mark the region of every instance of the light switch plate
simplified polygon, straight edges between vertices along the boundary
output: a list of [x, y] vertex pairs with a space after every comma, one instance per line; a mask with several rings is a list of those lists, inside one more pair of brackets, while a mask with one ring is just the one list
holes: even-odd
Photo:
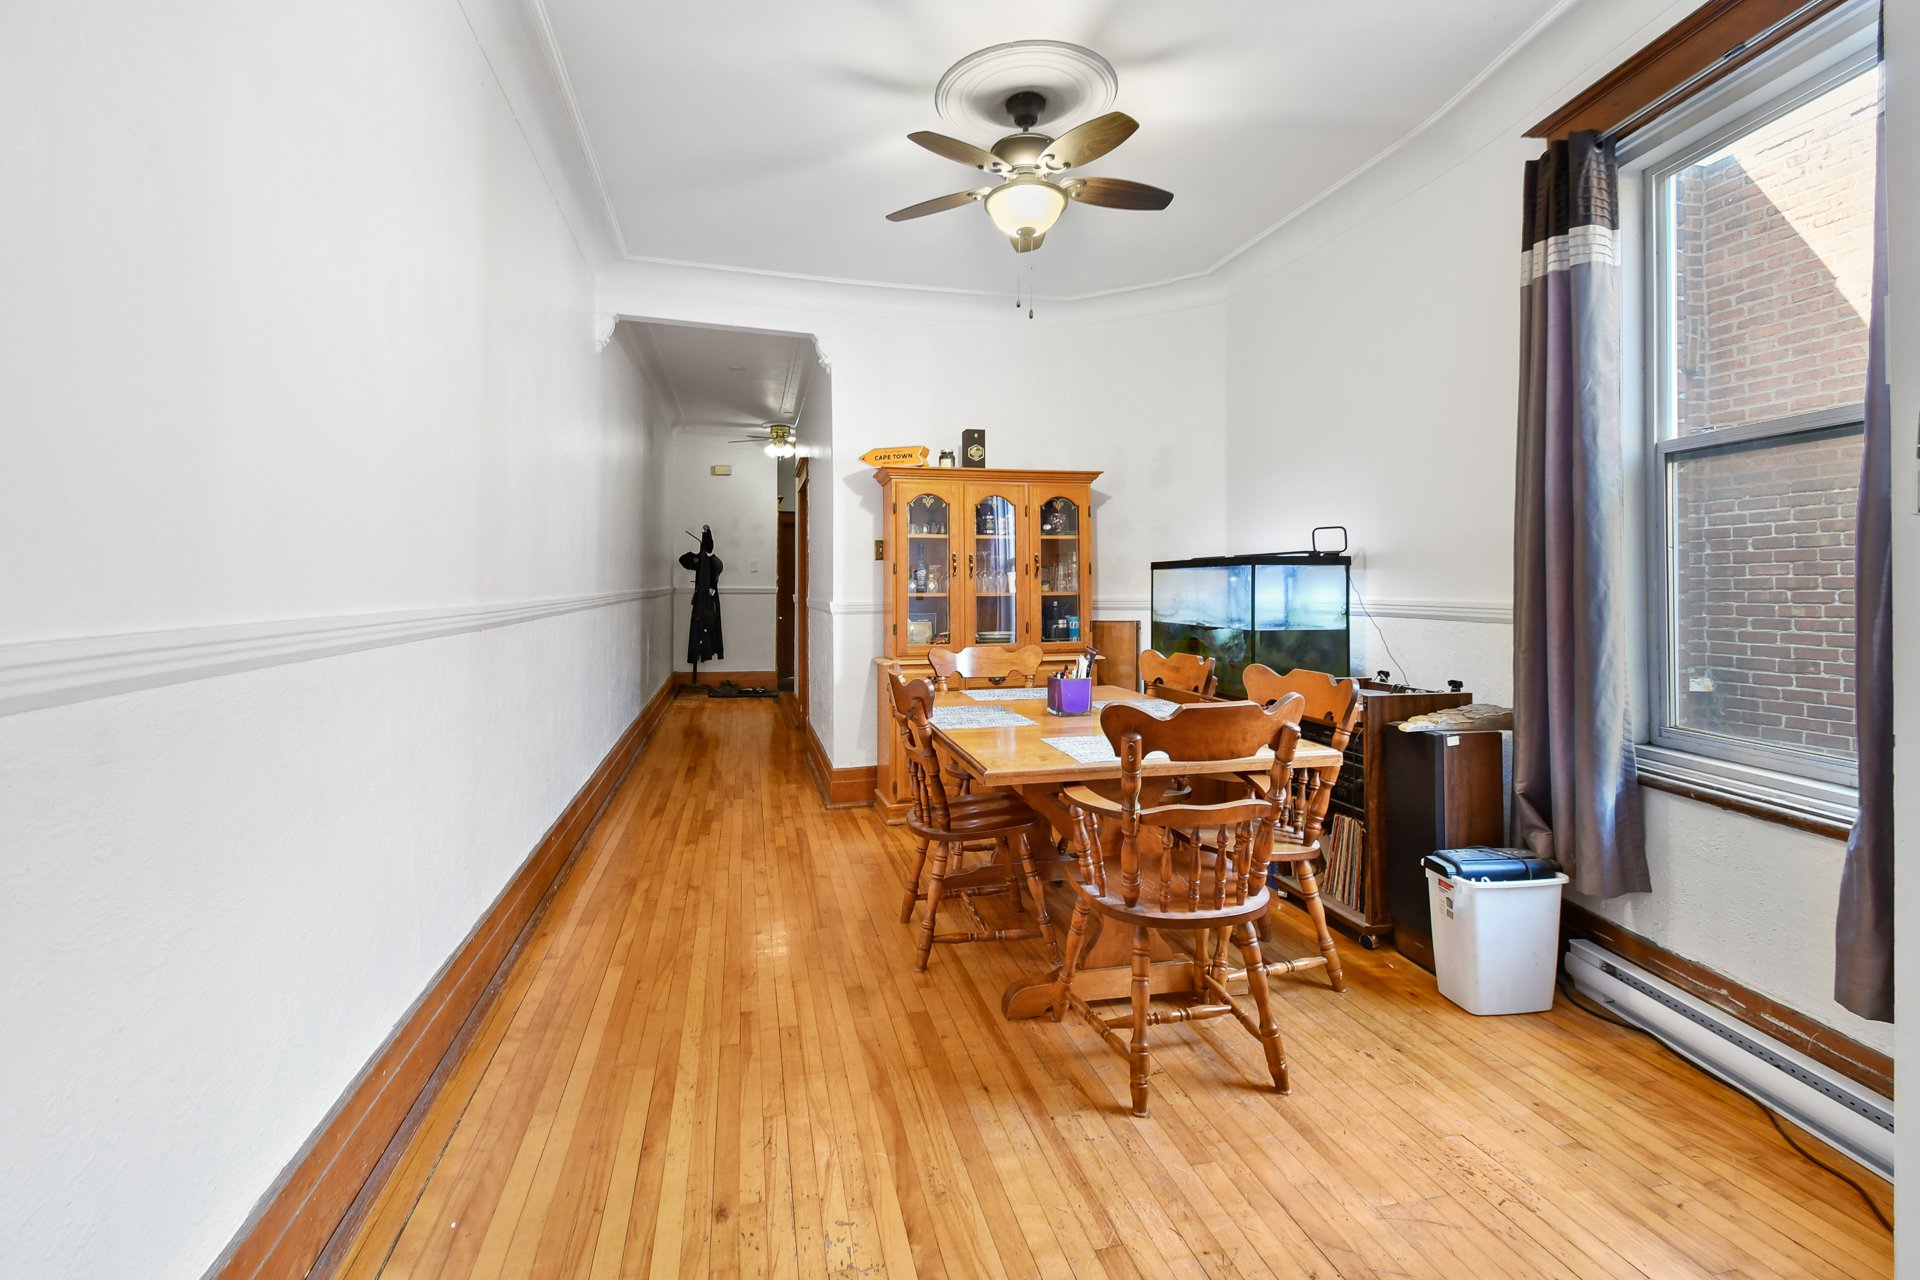
[[885, 557], [885, 544], [883, 539], [876, 539], [874, 542], [874, 561], [883, 561]]

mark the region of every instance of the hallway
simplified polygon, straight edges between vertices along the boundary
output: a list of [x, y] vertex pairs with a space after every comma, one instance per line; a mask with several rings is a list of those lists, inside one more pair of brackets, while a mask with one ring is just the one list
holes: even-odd
[[[1890, 1272], [1891, 1242], [1847, 1188], [1792, 1154], [1753, 1106], [1657, 1048], [1560, 1003], [1552, 1014], [1480, 1021], [1445, 1004], [1424, 975], [1391, 952], [1343, 948], [1351, 992], [1337, 996], [1312, 977], [1275, 982], [1295, 1083], [1290, 1098], [1266, 1092], [1258, 1045], [1224, 1022], [1167, 1029], [1156, 1048], [1155, 1116], [1140, 1122], [1125, 1115], [1126, 1069], [1084, 1026], [1002, 1020], [1000, 989], [1042, 960], [1040, 943], [940, 948], [928, 975], [912, 974], [910, 932], [896, 917], [908, 838], [864, 810], [824, 811], [794, 733], [774, 703], [680, 698], [610, 804], [351, 1243], [340, 1274], [357, 1277], [736, 1275], [1417, 1276], [1876, 1276]], [[1299, 955], [1309, 944], [1290, 912], [1275, 924], [1282, 951]]]

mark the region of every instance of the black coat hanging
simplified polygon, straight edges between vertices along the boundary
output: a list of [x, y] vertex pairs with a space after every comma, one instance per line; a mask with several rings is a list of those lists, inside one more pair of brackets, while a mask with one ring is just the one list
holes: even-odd
[[699, 551], [684, 553], [679, 559], [680, 566], [695, 573], [687, 656], [696, 674], [701, 661], [724, 658], [720, 604], [716, 586], [724, 564], [714, 553], [714, 542], [710, 527], [703, 524]]

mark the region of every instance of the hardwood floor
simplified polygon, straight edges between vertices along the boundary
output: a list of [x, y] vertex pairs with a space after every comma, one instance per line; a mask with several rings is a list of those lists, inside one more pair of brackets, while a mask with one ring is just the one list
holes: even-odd
[[[939, 948], [927, 975], [912, 974], [913, 934], [897, 917], [907, 837], [862, 811], [825, 811], [806, 769], [801, 741], [772, 702], [680, 699], [621, 789], [347, 1251], [339, 1273], [354, 1277], [777, 1275], [1444, 1277], [1890, 1276], [1891, 1242], [1849, 1189], [1793, 1154], [1751, 1104], [1640, 1038], [1562, 1005], [1546, 1015], [1477, 1020], [1441, 1000], [1430, 978], [1389, 951], [1342, 950], [1351, 991], [1335, 995], [1317, 973], [1273, 984], [1293, 1074], [1290, 1098], [1268, 1092], [1259, 1044], [1224, 1022], [1165, 1028], [1156, 1047], [1152, 1119], [1127, 1116], [1127, 1065], [1080, 1024], [1002, 1020], [1000, 990], [1042, 959], [1040, 942]], [[1312, 950], [1297, 912], [1281, 914], [1283, 951]], [[1890, 1189], [1858, 1170], [1890, 1214]]]

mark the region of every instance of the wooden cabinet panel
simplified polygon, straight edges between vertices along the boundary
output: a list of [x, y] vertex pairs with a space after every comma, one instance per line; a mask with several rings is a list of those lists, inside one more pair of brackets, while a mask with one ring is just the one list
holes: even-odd
[[973, 645], [1008, 645], [1030, 643], [1033, 624], [1025, 554], [1027, 539], [1024, 532], [1028, 502], [1025, 484], [1003, 481], [989, 484], [968, 483], [965, 488], [964, 518], [967, 530], [962, 553], [967, 566], [969, 603], [963, 625]]
[[887, 569], [889, 654], [923, 656], [930, 646], [952, 644], [957, 621], [965, 612], [963, 485], [954, 480], [929, 478], [923, 482], [898, 484], [889, 501], [889, 548]]
[[1088, 487], [1083, 485], [1030, 486], [1028, 528], [1032, 639], [1053, 651], [1079, 651], [1088, 642], [1091, 608], [1092, 543]]
[[[884, 663], [897, 661], [910, 676], [927, 675], [926, 654], [931, 647], [1041, 643], [1049, 653], [1047, 669], [1061, 669], [1084, 649], [1091, 632], [1094, 552], [1091, 489], [1100, 472], [923, 468], [881, 468], [873, 473], [884, 492]], [[904, 784], [892, 768], [891, 720], [885, 710], [883, 685], [877, 725], [879, 773], [877, 801], [892, 816], [905, 806]]]

